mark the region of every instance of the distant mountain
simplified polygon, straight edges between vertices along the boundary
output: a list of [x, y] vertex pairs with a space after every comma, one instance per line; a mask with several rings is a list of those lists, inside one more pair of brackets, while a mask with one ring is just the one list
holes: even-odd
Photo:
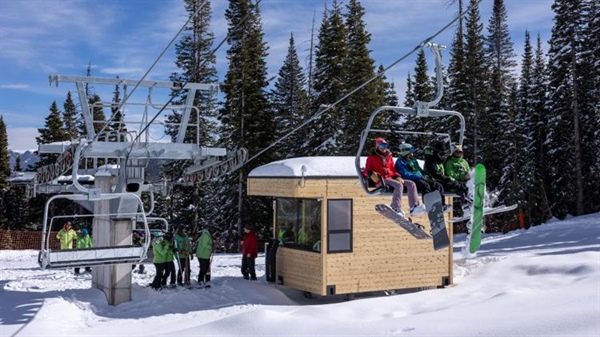
[[11, 170], [13, 170], [16, 164], [17, 157], [20, 157], [21, 163], [21, 168], [24, 172], [28, 166], [32, 166], [36, 164], [39, 160], [38, 155], [33, 152], [28, 150], [24, 152], [19, 152], [8, 149], [9, 161]]

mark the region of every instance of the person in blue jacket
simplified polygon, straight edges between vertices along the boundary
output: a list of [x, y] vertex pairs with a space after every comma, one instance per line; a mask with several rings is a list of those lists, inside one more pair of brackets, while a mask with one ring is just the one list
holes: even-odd
[[420, 166], [416, 158], [414, 158], [414, 148], [411, 144], [403, 143], [400, 146], [399, 156], [396, 161], [395, 166], [396, 171], [400, 174], [403, 179], [413, 181], [417, 187], [417, 191], [424, 195], [436, 190], [439, 191], [442, 196], [442, 203], [444, 212], [449, 211], [451, 206], [445, 204], [445, 198], [443, 197], [444, 189], [442, 185], [430, 177]]

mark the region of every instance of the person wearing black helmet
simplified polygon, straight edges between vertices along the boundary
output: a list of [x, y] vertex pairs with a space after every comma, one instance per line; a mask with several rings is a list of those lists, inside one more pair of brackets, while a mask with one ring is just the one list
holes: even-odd
[[447, 155], [447, 149], [443, 142], [436, 141], [430, 146], [426, 148], [424, 152], [425, 158], [424, 169], [433, 179], [441, 184], [446, 192], [452, 192], [456, 193], [462, 198], [463, 208], [469, 207], [472, 203], [471, 199], [468, 194], [468, 187], [464, 181], [459, 181], [451, 177], [446, 174], [444, 165]]

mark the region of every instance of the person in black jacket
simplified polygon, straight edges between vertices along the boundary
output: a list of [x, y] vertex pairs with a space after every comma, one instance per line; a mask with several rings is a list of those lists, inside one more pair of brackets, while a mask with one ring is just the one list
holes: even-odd
[[434, 142], [424, 150], [424, 168], [428, 175], [441, 184], [446, 192], [455, 193], [459, 195], [461, 199], [462, 207], [464, 209], [470, 208], [472, 204], [472, 199], [469, 195], [468, 187], [467, 187], [466, 182], [458, 181], [445, 174], [444, 164], [446, 159], [446, 149], [443, 142], [436, 141]]

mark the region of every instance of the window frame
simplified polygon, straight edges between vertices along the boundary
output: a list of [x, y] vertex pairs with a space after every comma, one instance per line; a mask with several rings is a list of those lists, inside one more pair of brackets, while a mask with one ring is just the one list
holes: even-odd
[[[327, 199], [327, 224], [326, 222], [327, 229], [327, 253], [330, 254], [345, 253], [349, 253], [353, 252], [353, 198], [344, 198], [342, 199]], [[331, 204], [340, 201], [349, 202], [348, 212], [349, 212], [348, 216], [349, 224], [347, 229], [331, 229], [332, 227], [330, 224], [330, 217], [332, 214], [331, 210], [332, 210]], [[331, 236], [338, 234], [348, 234], [348, 247], [343, 249], [338, 249], [332, 250], [331, 241]]]
[[[315, 251], [314, 247], [316, 243], [321, 241], [323, 229], [323, 211], [322, 198], [301, 198], [277, 197], [275, 200], [275, 220], [274, 229], [275, 239], [279, 241], [279, 229], [283, 222], [280, 218], [280, 201], [284, 200], [289, 201], [293, 201], [295, 205], [295, 218], [292, 226], [294, 229], [294, 243], [288, 243], [279, 247], [293, 249], [321, 254], [321, 244], [319, 244], [319, 249]], [[317, 215], [318, 219], [317, 224], [319, 233], [316, 241], [309, 245], [302, 245], [298, 243], [298, 232], [301, 227], [302, 222], [302, 203], [311, 201], [319, 205], [319, 211]]]

